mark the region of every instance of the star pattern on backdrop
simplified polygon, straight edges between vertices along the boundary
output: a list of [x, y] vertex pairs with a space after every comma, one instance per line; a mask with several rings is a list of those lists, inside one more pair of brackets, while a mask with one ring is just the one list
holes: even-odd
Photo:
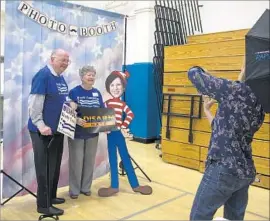
[[51, 55], [52, 50], [50, 48], [50, 50], [48, 49], [43, 45], [42, 44], [40, 49], [41, 51], [39, 55], [43, 63], [44, 61], [44, 63], [47, 62]]
[[93, 49], [90, 51], [96, 56], [94, 57], [99, 57], [97, 56], [102, 55], [101, 49], [101, 45], [96, 45], [98, 44], [94, 45]]
[[5, 72], [10, 74], [11, 79], [13, 79], [17, 76], [20, 75], [18, 76], [22, 76], [22, 62], [14, 61], [11, 62], [11, 67], [7, 69], [5, 69]]
[[106, 23], [106, 18], [104, 17], [98, 16], [98, 19], [96, 23], [99, 27], [100, 26]]
[[15, 37], [19, 39], [16, 40], [27, 39], [28, 39], [28, 40], [32, 38], [32, 36], [26, 31], [27, 30], [23, 28], [23, 29], [17, 27], [19, 26], [15, 26], [15, 28], [10, 34], [10, 35]]
[[117, 43], [118, 45], [123, 43], [124, 39], [124, 35], [119, 33], [120, 32], [118, 32], [116, 37], [114, 39]]
[[82, 8], [79, 6], [76, 6], [72, 7], [72, 9], [68, 12], [70, 12], [76, 21], [77, 17], [81, 17], [82, 15]]
[[78, 36], [69, 36], [67, 39], [67, 41], [70, 45], [72, 48], [77, 47], [81, 44], [80, 43]]

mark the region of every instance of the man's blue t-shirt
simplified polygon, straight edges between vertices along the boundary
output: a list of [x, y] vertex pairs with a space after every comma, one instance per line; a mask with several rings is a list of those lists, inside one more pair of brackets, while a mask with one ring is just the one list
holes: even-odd
[[[76, 103], [80, 106], [90, 108], [104, 108], [104, 105], [101, 93], [95, 88], [90, 89], [92, 90], [86, 90], [79, 85], [72, 89], [69, 94], [70, 99]], [[76, 127], [75, 134], [75, 138], [82, 139], [86, 139], [97, 136], [99, 134], [97, 133], [90, 134], [80, 126], [78, 124]], [[80, 112], [78, 107], [78, 116], [80, 116]]]
[[[53, 133], [57, 132], [57, 129], [62, 109], [63, 103], [67, 101], [68, 95], [68, 87], [63, 77], [64, 76], [56, 76], [52, 74], [49, 68], [46, 66], [40, 70], [34, 77], [32, 81], [32, 85], [30, 94], [45, 95], [45, 99], [43, 109], [43, 120], [45, 124], [51, 128]], [[33, 132], [37, 132], [38, 130], [36, 126], [32, 122], [31, 118], [29, 118], [28, 125], [28, 129]]]

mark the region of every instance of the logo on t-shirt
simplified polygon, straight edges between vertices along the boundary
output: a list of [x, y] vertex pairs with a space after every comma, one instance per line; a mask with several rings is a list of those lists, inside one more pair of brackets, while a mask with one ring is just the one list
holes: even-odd
[[93, 97], [98, 97], [99, 96], [98, 93], [94, 92], [92, 93], [93, 95]]
[[80, 96], [82, 97], [77, 97], [77, 100], [80, 105], [86, 107], [91, 107], [89, 108], [96, 107], [100, 107], [99, 99], [95, 97], [85, 96]]
[[68, 88], [66, 84], [62, 83], [56, 83], [59, 94], [64, 94], [64, 95], [68, 94]]

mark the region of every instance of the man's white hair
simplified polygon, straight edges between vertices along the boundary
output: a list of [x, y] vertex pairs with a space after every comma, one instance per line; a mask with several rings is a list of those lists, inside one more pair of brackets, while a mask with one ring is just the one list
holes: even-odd
[[59, 49], [54, 49], [51, 54], [51, 58], [56, 57], [58, 56], [56, 55], [63, 53], [68, 53], [63, 49], [57, 48]]

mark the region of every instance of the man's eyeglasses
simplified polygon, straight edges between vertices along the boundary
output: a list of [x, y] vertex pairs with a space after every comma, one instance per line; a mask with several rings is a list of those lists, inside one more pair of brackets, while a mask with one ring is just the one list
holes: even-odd
[[51, 57], [57, 59], [57, 61], [62, 62], [60, 63], [65, 63], [70, 64], [71, 62], [71, 60], [63, 59], [59, 59], [56, 57]]

